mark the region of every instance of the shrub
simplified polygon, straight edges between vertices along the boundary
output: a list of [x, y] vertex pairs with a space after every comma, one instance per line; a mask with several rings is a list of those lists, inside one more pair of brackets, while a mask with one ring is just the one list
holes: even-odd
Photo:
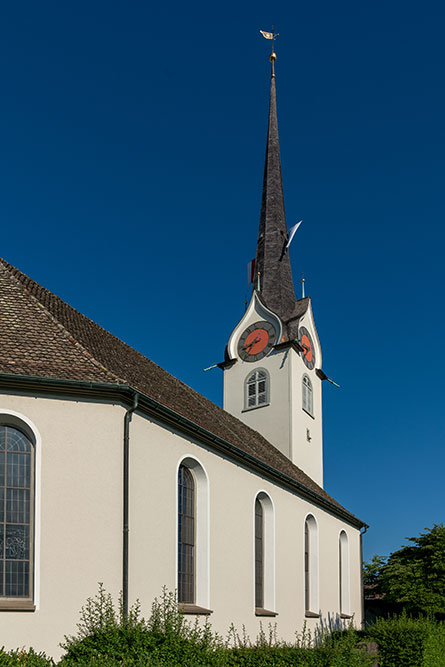
[[220, 644], [219, 638], [211, 632], [208, 620], [201, 626], [198, 620], [193, 624], [189, 623], [177, 608], [176, 596], [163, 589], [161, 600], [155, 599], [149, 620], [145, 621], [140, 615], [140, 607], [138, 601], [130, 610], [126, 620], [121, 602], [116, 612], [111, 595], [100, 585], [98, 594], [93, 598], [89, 598], [82, 609], [77, 635], [68, 637], [61, 645], [66, 652], [59, 666], [84, 665], [125, 665], [188, 666], [210, 665], [216, 649]]
[[441, 623], [432, 627], [430, 633], [425, 639], [423, 660], [422, 667], [445, 667], [445, 625]]
[[52, 659], [48, 657], [43, 653], [36, 653], [31, 647], [29, 650], [21, 649], [13, 650], [6, 653], [3, 647], [0, 651], [0, 667], [14, 667], [18, 666], [29, 667], [54, 667], [55, 664]]
[[374, 624], [367, 631], [368, 636], [379, 644], [379, 667], [422, 667], [424, 643], [436, 625], [434, 621], [424, 617], [416, 618], [408, 617], [405, 612], [401, 615], [384, 619], [379, 617]]
[[278, 641], [274, 627], [270, 625], [267, 633], [262, 630], [253, 645], [244, 630], [241, 637], [232, 626], [225, 643], [212, 631], [208, 621], [191, 623], [178, 611], [176, 597], [164, 589], [160, 600], [154, 599], [150, 617], [147, 621], [140, 617], [139, 603], [134, 604], [126, 620], [123, 615], [122, 604], [116, 612], [111, 597], [100, 584], [98, 595], [89, 599], [82, 609], [77, 635], [65, 638], [62, 648], [66, 651], [59, 667], [143, 667], [269, 667], [291, 666], [300, 667], [369, 667], [373, 660], [357, 647], [357, 633], [352, 629], [333, 637], [326, 633], [317, 637], [318, 645], [313, 649], [313, 637], [304, 629], [293, 645]]

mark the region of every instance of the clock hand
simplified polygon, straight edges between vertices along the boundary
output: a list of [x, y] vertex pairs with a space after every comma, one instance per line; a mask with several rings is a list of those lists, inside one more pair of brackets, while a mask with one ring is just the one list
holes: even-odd
[[247, 345], [244, 348], [247, 352], [248, 348], [252, 348], [260, 339], [258, 336], [256, 339]]

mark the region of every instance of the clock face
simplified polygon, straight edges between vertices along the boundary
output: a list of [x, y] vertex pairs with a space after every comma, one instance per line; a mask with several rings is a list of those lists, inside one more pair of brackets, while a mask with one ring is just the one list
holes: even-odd
[[299, 327], [299, 335], [300, 343], [302, 347], [301, 355], [304, 362], [307, 368], [311, 370], [315, 367], [315, 352], [313, 342], [311, 337], [308, 331], [305, 327]]
[[269, 353], [276, 341], [276, 331], [271, 323], [264, 321], [258, 321], [245, 329], [240, 338], [238, 344], [238, 355], [245, 361], [252, 362], [260, 360]]

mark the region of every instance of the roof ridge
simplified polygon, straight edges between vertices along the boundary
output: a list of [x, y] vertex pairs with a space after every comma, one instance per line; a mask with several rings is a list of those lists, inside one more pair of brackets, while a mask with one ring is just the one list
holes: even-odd
[[8, 271], [9, 277], [19, 283], [27, 296], [32, 298], [35, 303], [44, 313], [66, 336], [71, 343], [80, 350], [87, 360], [99, 368], [112, 378], [113, 382], [121, 383], [124, 381], [99, 361], [73, 336], [71, 331], [52, 313], [48, 309], [44, 303], [33, 293], [32, 289], [37, 288], [48, 294], [48, 296], [57, 300], [81, 316], [87, 319], [94, 324], [98, 325], [64, 301], [59, 297], [46, 288], [35, 281], [2, 258], [0, 256], [0, 261]]

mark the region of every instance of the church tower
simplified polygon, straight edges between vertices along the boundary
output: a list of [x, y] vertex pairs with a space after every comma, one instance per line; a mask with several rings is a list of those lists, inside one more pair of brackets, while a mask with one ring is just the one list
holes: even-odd
[[322, 379], [326, 378], [321, 369], [321, 348], [314, 322], [310, 298], [296, 299], [287, 244], [288, 234], [285, 217], [277, 118], [275, 73], [274, 68], [276, 56], [273, 51], [270, 58], [272, 63], [269, 117], [260, 221], [257, 247], [253, 293], [246, 312], [231, 334], [226, 350], [226, 359], [224, 363], [224, 408], [264, 436], [292, 461], [322, 487], [323, 483], [322, 424]]

